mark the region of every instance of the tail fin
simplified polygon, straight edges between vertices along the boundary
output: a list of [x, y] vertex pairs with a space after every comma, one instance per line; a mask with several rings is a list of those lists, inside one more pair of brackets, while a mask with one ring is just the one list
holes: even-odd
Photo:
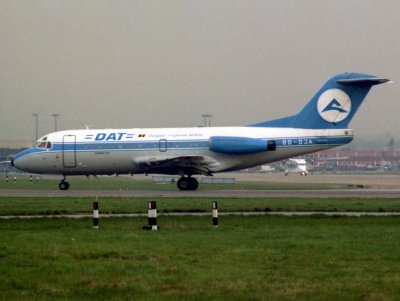
[[316, 129], [347, 128], [350, 122], [353, 117], [372, 86], [390, 81], [388, 79], [380, 78], [365, 74], [351, 73], [343, 73], [335, 76], [329, 79], [324, 85], [297, 115], [254, 125], [254, 126], [273, 127], [286, 127]]

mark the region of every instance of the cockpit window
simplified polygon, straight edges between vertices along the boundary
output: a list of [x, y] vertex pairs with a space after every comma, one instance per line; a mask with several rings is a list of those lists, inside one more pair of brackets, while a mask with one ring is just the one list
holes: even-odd
[[50, 149], [52, 147], [51, 142], [47, 141], [43, 141], [39, 142], [36, 146], [37, 148], [41, 148]]
[[37, 145], [37, 148], [46, 148], [46, 146], [47, 142], [45, 141], [41, 141], [43, 142], [39, 142]]

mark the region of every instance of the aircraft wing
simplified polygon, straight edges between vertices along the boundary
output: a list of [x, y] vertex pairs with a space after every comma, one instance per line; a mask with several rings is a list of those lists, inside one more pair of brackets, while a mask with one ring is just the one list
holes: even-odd
[[144, 157], [136, 159], [135, 161], [138, 165], [142, 165], [146, 169], [148, 173], [153, 173], [180, 174], [195, 174], [212, 175], [211, 168], [219, 166], [221, 164], [216, 160], [207, 156], [179, 156], [177, 157], [166, 158], [150, 157]]

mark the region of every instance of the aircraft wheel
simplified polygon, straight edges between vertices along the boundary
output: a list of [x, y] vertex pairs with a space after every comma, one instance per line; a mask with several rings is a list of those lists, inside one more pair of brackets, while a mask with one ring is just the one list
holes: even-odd
[[181, 190], [189, 190], [190, 185], [190, 181], [189, 178], [185, 177], [182, 177], [178, 180], [177, 185], [178, 189]]
[[64, 181], [61, 181], [59, 184], [59, 189], [62, 190], [68, 190], [69, 188], [69, 183]]
[[178, 186], [179, 190], [196, 190], [198, 187], [198, 183], [197, 179], [189, 177], [183, 177], [179, 179], [177, 183], [177, 188]]
[[198, 182], [197, 179], [193, 178], [189, 178], [189, 189], [192, 190], [197, 190], [198, 186]]

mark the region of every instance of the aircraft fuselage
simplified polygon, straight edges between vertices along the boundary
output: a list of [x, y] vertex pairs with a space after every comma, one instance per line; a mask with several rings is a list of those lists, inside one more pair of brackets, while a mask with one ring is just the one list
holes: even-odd
[[[180, 174], [177, 168], [182, 170], [181, 175], [186, 174], [183, 166], [177, 167], [159, 166], [151, 163], [186, 156], [200, 156], [211, 159], [207, 163], [207, 169], [212, 173], [242, 169], [325, 149], [348, 143], [353, 139], [352, 131], [348, 129], [330, 130], [314, 130], [281, 128], [233, 127], [207, 128], [198, 127], [196, 128], [145, 129], [91, 130], [75, 130], [52, 133], [40, 139], [36, 146], [21, 153], [14, 159], [14, 166], [29, 172], [39, 173], [69, 175], [85, 175], [151, 173]], [[238, 137], [247, 137], [275, 142], [276, 150], [257, 152], [246, 154], [228, 154], [210, 151], [210, 137], [229, 135], [231, 138], [233, 133]], [[199, 171], [192, 174], [199, 174], [204, 173]]]

